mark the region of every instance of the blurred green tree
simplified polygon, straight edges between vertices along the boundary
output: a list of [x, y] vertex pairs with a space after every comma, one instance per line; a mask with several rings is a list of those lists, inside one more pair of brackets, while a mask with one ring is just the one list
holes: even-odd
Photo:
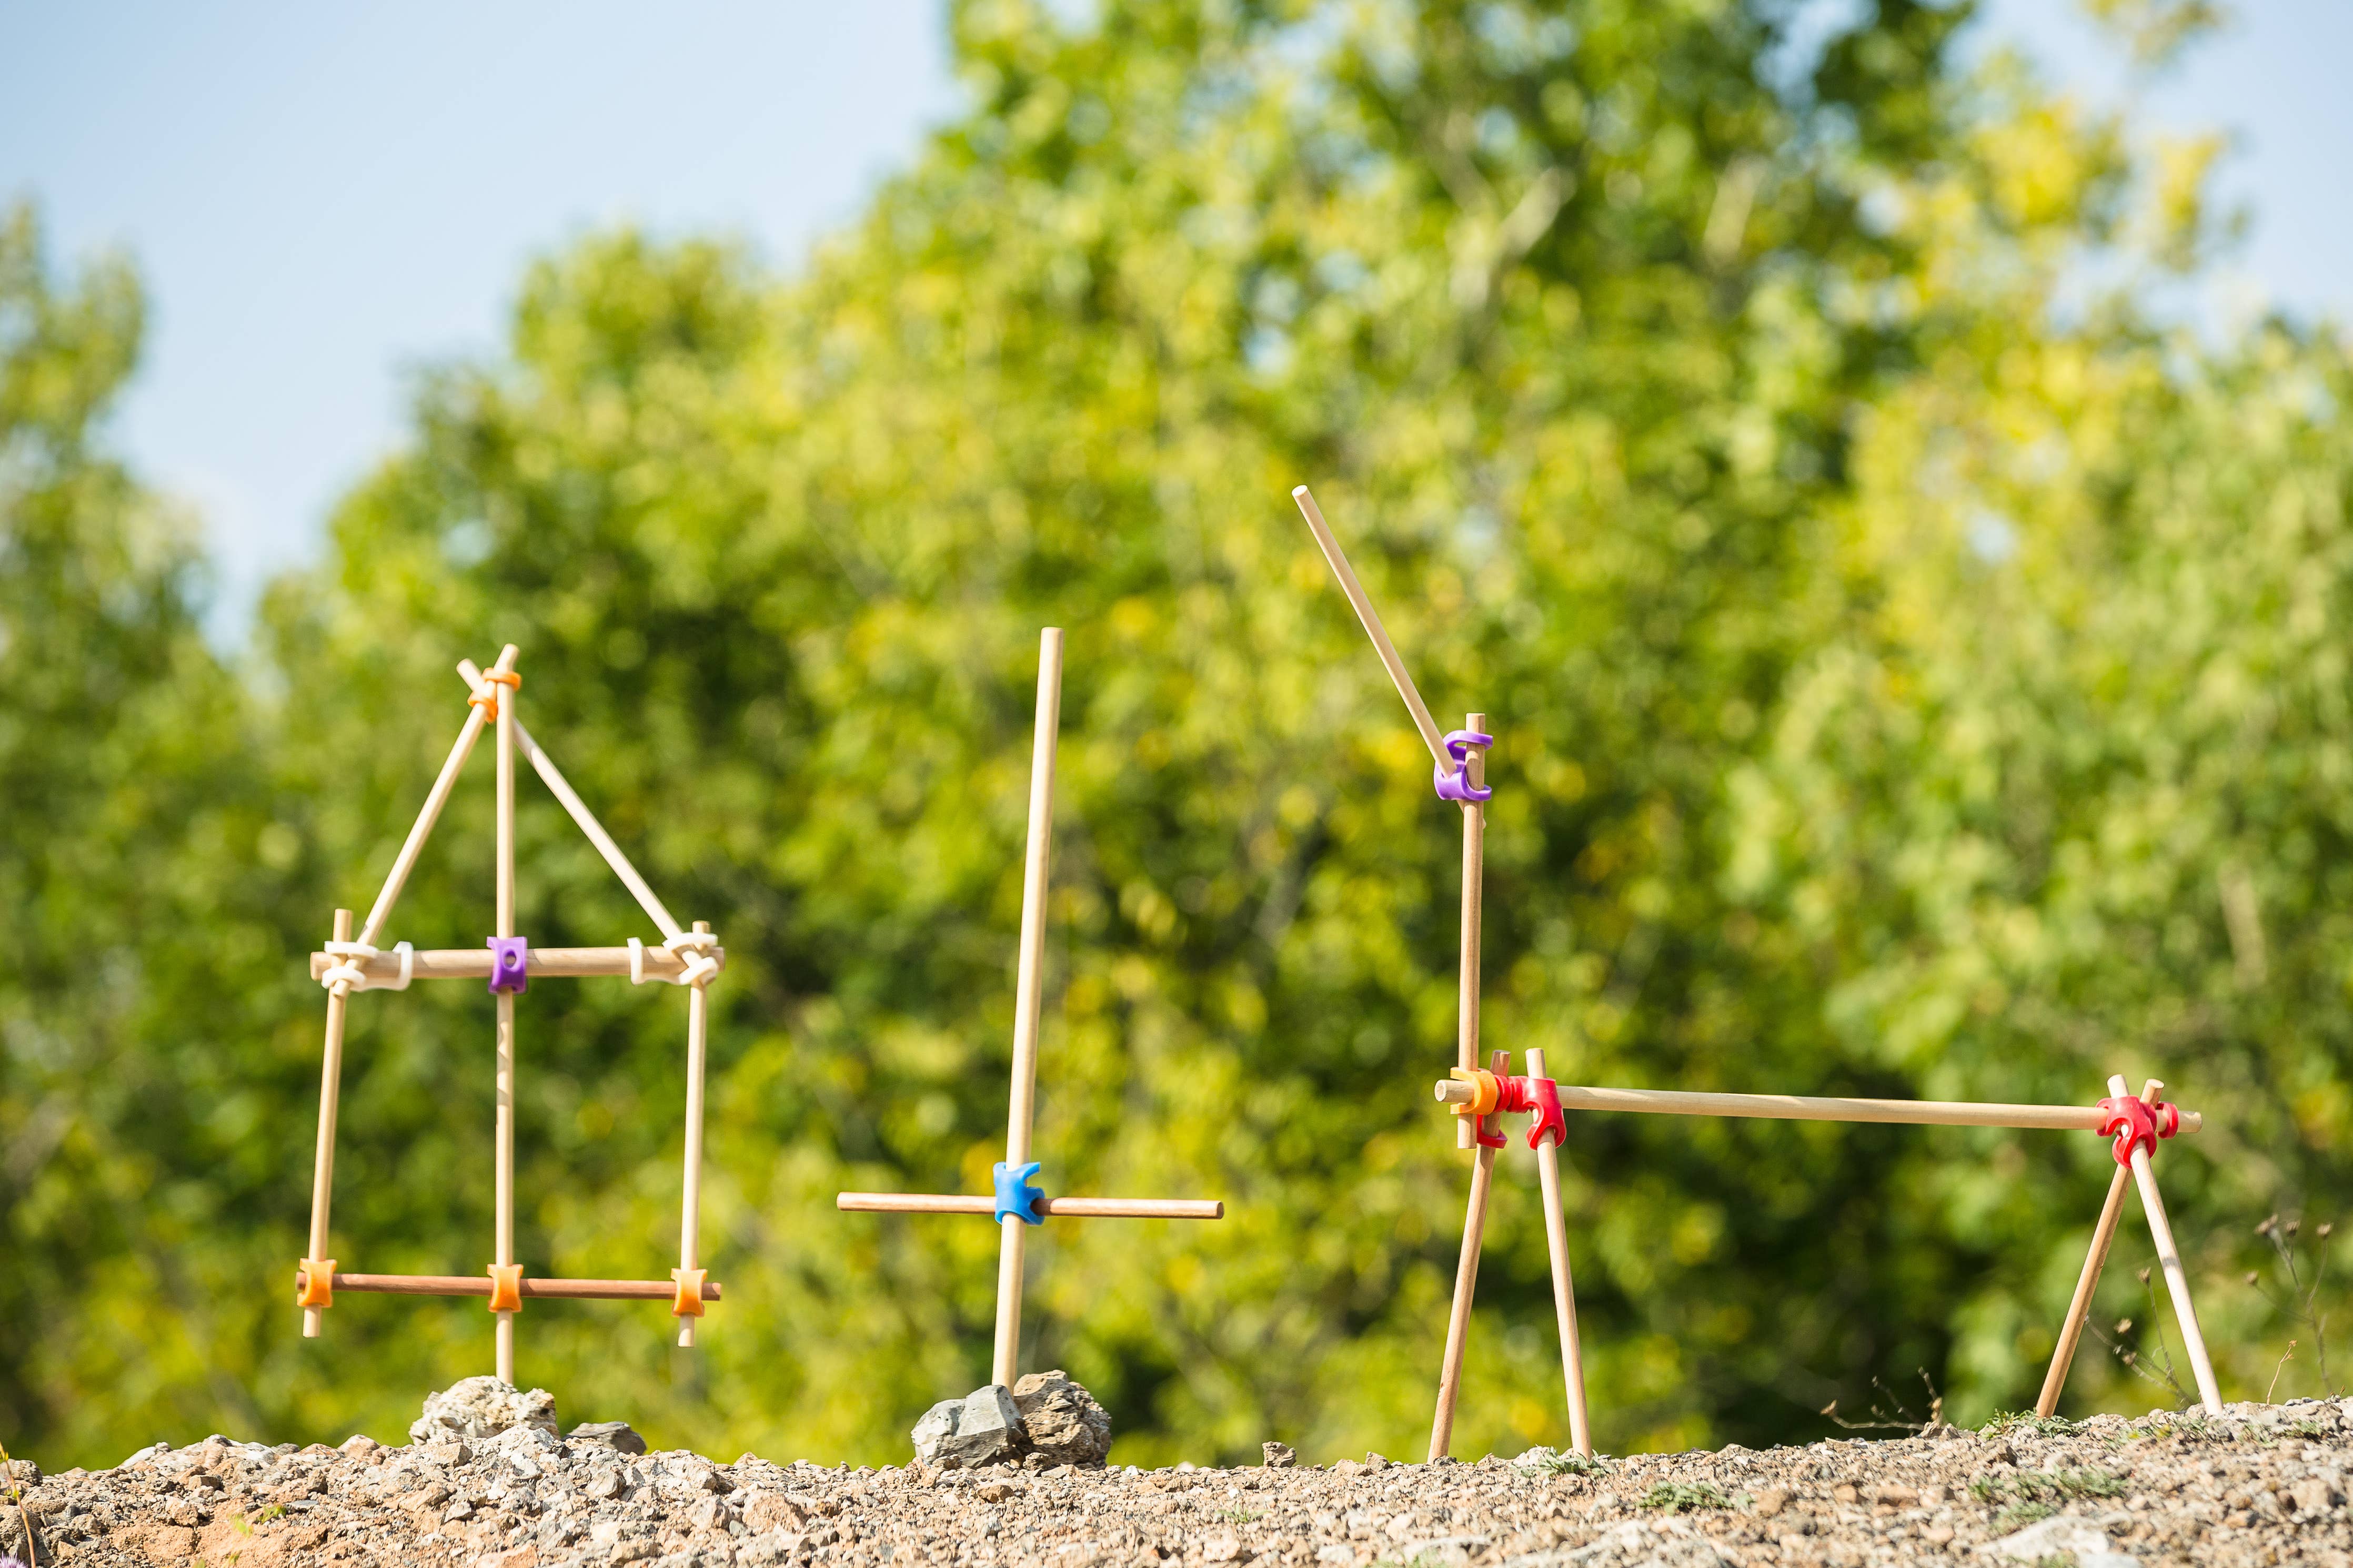
[[[1224, 1195], [1219, 1225], [1049, 1228], [1036, 1251], [1032, 1364], [1069, 1366], [1118, 1416], [1124, 1462], [1240, 1457], [1277, 1435], [1315, 1455], [1420, 1447], [1460, 1221], [1462, 1169], [1423, 1086], [1452, 1058], [1455, 821], [1286, 496], [1313, 480], [1441, 718], [1476, 708], [1492, 727], [1487, 1036], [1583, 1081], [2084, 1101], [2110, 1070], [2154, 1070], [2230, 1126], [2163, 1159], [2207, 1280], [2277, 1195], [2342, 1196], [2342, 1040], [2316, 1018], [2349, 968], [2329, 910], [2344, 712], [2331, 698], [2346, 429], [2337, 351], [2282, 329], [2218, 357], [2155, 331], [2116, 300], [2070, 301], [2087, 255], [2196, 264], [2207, 144], [2141, 148], [1999, 59], [1965, 72], [1952, 41], [1968, 11], [1884, 1], [1810, 45], [1799, 7], [1582, 2], [1374, 6], [1104, 5], [1084, 27], [1026, 4], [963, 4], [953, 20], [972, 108], [797, 279], [779, 284], [728, 247], [600, 235], [533, 269], [504, 357], [441, 371], [418, 397], [414, 441], [339, 509], [329, 563], [272, 592], [255, 729], [285, 952], [233, 999], [258, 1102], [223, 1258], [270, 1259], [210, 1298], [212, 1354], [279, 1436], [396, 1435], [424, 1388], [488, 1364], [480, 1306], [347, 1300], [306, 1346], [275, 1280], [301, 1247], [320, 1000], [298, 971], [333, 900], [365, 905], [461, 713], [452, 661], [522, 644], [526, 719], [683, 916], [711, 918], [731, 952], [713, 1054], [710, 1261], [730, 1293], [691, 1358], [626, 1308], [533, 1309], [521, 1366], [580, 1417], [626, 1414], [664, 1440], [833, 1458], [894, 1457], [916, 1412], [985, 1375], [994, 1242], [986, 1225], [836, 1215], [838, 1186], [981, 1187], [1000, 1141], [1036, 626], [1071, 631], [1039, 1134], [1049, 1189]], [[1821, 1405], [1930, 1371], [1965, 1416], [2030, 1398], [2098, 1201], [2100, 1149], [2088, 1138], [1589, 1118], [1571, 1127], [1572, 1225], [1599, 1435], [1611, 1448], [1813, 1435]], [[590, 984], [534, 989], [522, 1014], [523, 1257], [556, 1272], [659, 1273], [674, 1235], [682, 1034], [674, 996]], [[489, 1013], [467, 987], [357, 1002], [339, 1166], [337, 1256], [353, 1267], [470, 1270], [488, 1256]], [[1559, 1439], [1542, 1238], [1525, 1171], [1500, 1184], [1458, 1452]], [[542, 942], [650, 933], [549, 802], [526, 805], [522, 929]], [[419, 945], [479, 942], [490, 900], [485, 763], [394, 922]], [[134, 1443], [188, 1379], [156, 1372], [152, 1393], [83, 1382], [60, 1444]], [[2248, 1296], [2209, 1296], [2241, 1389], [2267, 1330]], [[182, 1010], [218, 1007], [228, 970], [186, 976]], [[2136, 1397], [2087, 1354], [2090, 1397]]]

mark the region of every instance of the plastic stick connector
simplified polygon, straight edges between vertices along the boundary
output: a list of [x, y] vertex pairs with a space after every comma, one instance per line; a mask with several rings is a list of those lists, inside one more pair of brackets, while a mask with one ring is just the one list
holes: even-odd
[[1044, 1218], [1036, 1206], [1047, 1194], [1029, 1182], [1041, 1169], [1040, 1162], [1029, 1162], [1016, 1167], [998, 1161], [992, 1169], [995, 1195], [994, 1215], [998, 1223], [1009, 1215], [1017, 1216], [1026, 1225], [1041, 1226]]
[[1556, 1148], [1565, 1145], [1565, 1121], [1556, 1079], [1529, 1078], [1524, 1081], [1528, 1085], [1532, 1119], [1526, 1142], [1532, 1150], [1540, 1148], [1544, 1138], [1548, 1132]]
[[1434, 769], [1434, 785], [1439, 798], [1465, 803], [1484, 802], [1493, 796], [1492, 787], [1472, 784], [1469, 779], [1468, 758], [1470, 750], [1474, 747], [1483, 750], [1493, 744], [1493, 735], [1472, 731], [1456, 730], [1447, 733], [1443, 739], [1444, 747], [1455, 763], [1451, 773], [1442, 763]]
[[2145, 1147], [2153, 1157], [2158, 1139], [2174, 1137], [2179, 1130], [2179, 1111], [2174, 1104], [2162, 1101], [2151, 1103], [2131, 1096], [2103, 1098], [2096, 1105], [2105, 1115], [2097, 1131], [2115, 1138], [2114, 1152], [2118, 1165], [2129, 1166], [2134, 1147]]
[[332, 1281], [337, 1260], [303, 1258], [298, 1268], [296, 1306], [305, 1309], [332, 1307]]
[[493, 955], [492, 969], [489, 983], [489, 989], [491, 994], [525, 992], [528, 983], [528, 961], [527, 940], [522, 936], [488, 938], [486, 942]]
[[522, 1308], [520, 1290], [523, 1272], [522, 1264], [500, 1265], [494, 1264], [487, 1267], [491, 1284], [488, 1310], [493, 1313], [520, 1311]]
[[676, 1317], [701, 1317], [705, 1315], [702, 1289], [708, 1270], [702, 1268], [688, 1269], [673, 1269], [670, 1271], [675, 1284], [672, 1315]]

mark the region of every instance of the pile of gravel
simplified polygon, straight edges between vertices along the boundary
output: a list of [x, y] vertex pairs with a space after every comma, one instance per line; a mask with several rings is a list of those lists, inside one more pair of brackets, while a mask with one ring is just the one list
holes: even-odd
[[[2353, 1401], [2232, 1406], [2222, 1421], [2177, 1415], [2007, 1425], [1917, 1438], [1580, 1461], [1538, 1450], [1514, 1460], [1398, 1466], [1376, 1456], [1322, 1468], [1293, 1464], [1272, 1444], [1268, 1466], [1232, 1469], [833, 1468], [744, 1457], [723, 1466], [685, 1451], [649, 1452], [618, 1422], [554, 1434], [551, 1403], [544, 1423], [524, 1415], [496, 1431], [446, 1436], [394, 1449], [357, 1436], [338, 1448], [269, 1447], [215, 1437], [183, 1450], [156, 1444], [110, 1471], [45, 1476], [20, 1464], [44, 1564], [484, 1564], [489, 1568], [648, 1563], [665, 1568], [779, 1564], [1225, 1564], [1540, 1568], [1753, 1568], [1772, 1563], [2078, 1564], [2353, 1565], [2353, 1521], [2345, 1506]], [[542, 1396], [498, 1387], [441, 1401], [429, 1414], [523, 1408]], [[27, 1556], [10, 1510], [0, 1549]]]

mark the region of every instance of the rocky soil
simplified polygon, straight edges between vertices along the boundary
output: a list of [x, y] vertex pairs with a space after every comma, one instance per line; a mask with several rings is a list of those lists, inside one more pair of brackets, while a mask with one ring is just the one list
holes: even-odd
[[[1538, 1451], [1518, 1460], [1397, 1466], [1377, 1457], [1323, 1468], [1282, 1464], [1230, 1469], [832, 1468], [747, 1456], [723, 1466], [687, 1452], [649, 1453], [617, 1423], [555, 1436], [552, 1411], [508, 1389], [521, 1419], [491, 1434], [466, 1410], [452, 1423], [430, 1407], [411, 1447], [273, 1447], [216, 1437], [177, 1451], [159, 1444], [108, 1471], [43, 1476], [19, 1464], [41, 1563], [236, 1564], [653, 1564], [657, 1568], [727, 1564], [1155, 1564], [1505, 1565], [1509, 1568], [1706, 1568], [1771, 1563], [1970, 1563], [2353, 1565], [2353, 1517], [2345, 1506], [2353, 1401], [2232, 1406], [2221, 1422], [2176, 1415], [2009, 1425], [1917, 1438], [1605, 1459], [1588, 1467]], [[27, 1558], [13, 1507], [0, 1545]]]

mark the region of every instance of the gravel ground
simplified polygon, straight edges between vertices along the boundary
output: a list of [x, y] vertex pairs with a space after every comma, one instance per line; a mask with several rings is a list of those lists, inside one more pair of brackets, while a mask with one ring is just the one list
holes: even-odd
[[[1603, 1459], [1587, 1468], [1564, 1460], [1395, 1465], [1376, 1457], [1322, 1468], [922, 1471], [775, 1463], [749, 1455], [723, 1466], [683, 1451], [639, 1455], [522, 1426], [483, 1440], [388, 1448], [357, 1436], [338, 1448], [270, 1447], [215, 1437], [179, 1451], [158, 1445], [110, 1471], [40, 1477], [24, 1489], [44, 1563], [368, 1564], [1008, 1564], [1184, 1563], [1511, 1565], [1514, 1568], [1695, 1568], [1769, 1563], [2051, 1563], [2342, 1564], [2353, 1568], [2353, 1521], [2345, 1502], [2353, 1401], [2231, 1406], [2221, 1422], [2177, 1415], [2003, 1425], [1914, 1438]], [[0, 1545], [26, 1556], [13, 1507]]]

